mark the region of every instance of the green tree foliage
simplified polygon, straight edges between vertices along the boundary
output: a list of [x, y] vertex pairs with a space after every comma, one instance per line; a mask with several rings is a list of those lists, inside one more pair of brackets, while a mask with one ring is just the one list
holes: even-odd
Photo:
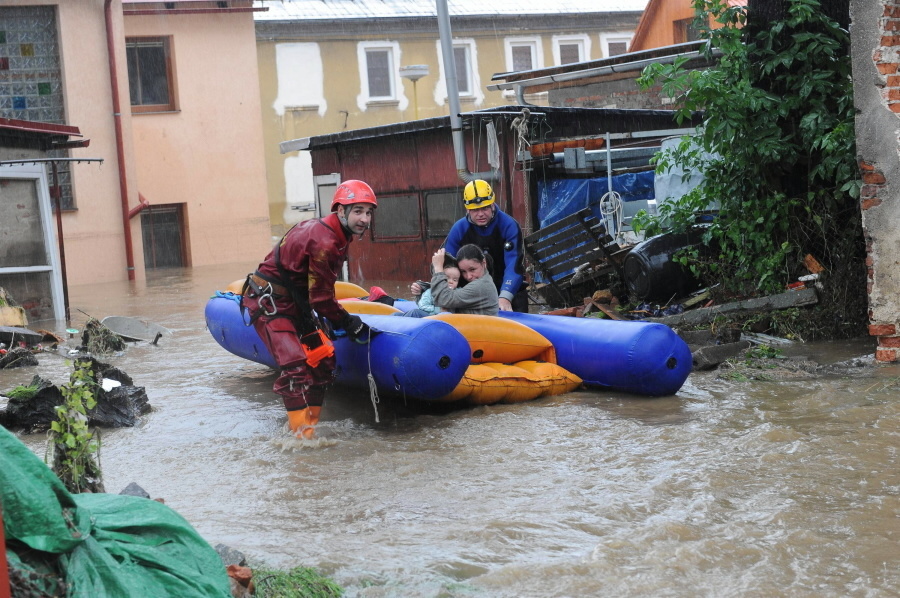
[[[662, 220], [681, 230], [695, 222], [697, 212], [719, 202], [719, 214], [704, 237], [713, 252], [690, 251], [679, 257], [709, 284], [721, 282], [726, 290], [745, 296], [782, 291], [786, 283], [807, 272], [802, 267], [802, 257], [812, 253], [826, 268], [836, 297], [859, 299], [864, 290], [864, 249], [858, 202], [860, 184], [856, 162], [849, 33], [822, 14], [818, 0], [786, 0], [785, 18], [756, 29], [745, 27], [747, 15], [745, 7], [728, 7], [724, 0], [693, 0], [709, 59], [720, 53], [716, 66], [705, 70], [685, 70], [685, 61], [647, 67], [639, 81], [646, 88], [660, 84], [665, 93], [676, 99], [679, 123], [693, 111], [703, 111], [704, 121], [692, 143], [686, 137], [671, 155], [661, 155], [656, 166], [661, 173], [675, 164], [703, 172], [705, 181], [680, 201], [661, 205], [660, 219], [638, 219], [652, 233]], [[720, 23], [722, 28], [710, 28], [710, 21]]]
[[49, 449], [52, 449], [52, 469], [71, 493], [93, 492], [104, 492], [101, 470], [96, 458], [99, 448], [99, 442], [94, 433], [89, 430], [87, 412], [96, 405], [94, 391], [97, 386], [89, 360], [75, 362], [73, 372], [70, 377], [70, 383], [60, 388], [64, 400], [63, 404], [56, 407], [57, 419], [51, 423]]

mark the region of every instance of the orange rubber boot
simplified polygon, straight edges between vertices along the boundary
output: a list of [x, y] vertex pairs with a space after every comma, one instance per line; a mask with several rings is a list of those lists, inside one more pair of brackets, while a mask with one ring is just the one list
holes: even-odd
[[315, 425], [318, 423], [321, 410], [321, 407], [315, 406], [311, 406], [300, 410], [288, 411], [288, 422], [290, 430], [299, 438], [308, 439], [313, 439], [315, 436]]

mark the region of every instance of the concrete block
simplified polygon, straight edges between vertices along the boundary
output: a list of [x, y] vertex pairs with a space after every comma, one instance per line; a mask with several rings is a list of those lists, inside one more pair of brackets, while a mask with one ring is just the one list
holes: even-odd
[[737, 342], [704, 347], [692, 353], [693, 370], [705, 370], [712, 369], [728, 359], [735, 357], [752, 345], [749, 341], [744, 340]]
[[672, 327], [706, 324], [712, 322], [718, 315], [747, 313], [778, 310], [815, 304], [819, 299], [815, 288], [810, 288], [787, 292], [776, 295], [751, 299], [715, 306], [690, 310], [676, 315], [657, 318], [646, 318], [647, 321], [662, 323]]

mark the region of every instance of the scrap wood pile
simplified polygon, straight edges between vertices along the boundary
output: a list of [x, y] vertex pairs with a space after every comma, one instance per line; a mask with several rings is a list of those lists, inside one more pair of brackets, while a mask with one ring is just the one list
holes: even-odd
[[823, 286], [819, 279], [824, 269], [814, 256], [808, 254], [802, 261], [809, 273], [785, 285], [785, 293], [767, 298], [745, 298], [716, 296], [716, 286], [697, 289], [697, 284], [686, 287], [693, 291], [679, 299], [676, 292], [665, 303], [654, 303], [640, 299], [632, 305], [622, 300], [623, 291], [611, 288], [597, 290], [589, 297], [584, 297], [582, 305], [561, 308], [541, 313], [579, 317], [607, 318], [617, 320], [658, 320], [667, 323], [676, 322], [681, 323], [688, 322], [700, 325], [709, 322], [714, 316], [732, 312], [765, 311], [813, 304], [817, 302], [816, 290], [822, 290]]

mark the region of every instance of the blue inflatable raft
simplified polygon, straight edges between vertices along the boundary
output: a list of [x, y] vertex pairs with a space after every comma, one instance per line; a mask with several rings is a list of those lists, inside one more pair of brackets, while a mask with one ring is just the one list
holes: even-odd
[[530, 314], [511, 312], [499, 312], [502, 316], [521, 323], [541, 334], [554, 345], [558, 364], [581, 378], [586, 386], [611, 388], [648, 396], [665, 396], [675, 394], [685, 382], [692, 368], [692, 357], [688, 345], [669, 327], [658, 323]]
[[[468, 342], [456, 329], [438, 321], [377, 315], [363, 315], [366, 323], [382, 331], [367, 346], [354, 343], [344, 336], [334, 341], [337, 361], [337, 384], [368, 389], [368, 375], [371, 371], [379, 393], [393, 393], [421, 400], [436, 400], [448, 394], [456, 387], [469, 365], [470, 355]], [[214, 338], [223, 348], [240, 357], [275, 368], [276, 364], [254, 328], [245, 324], [238, 302], [239, 296], [228, 293], [215, 296], [208, 301], [205, 311], [207, 327]]]
[[[500, 312], [501, 316], [519, 322], [538, 333], [552, 343], [558, 365], [581, 378], [585, 386], [618, 390], [645, 396], [663, 396], [675, 394], [685, 382], [692, 368], [691, 354], [687, 344], [669, 327], [656, 323], [606, 320], [560, 316]], [[338, 368], [337, 383], [367, 389], [370, 370], [380, 393], [394, 393], [421, 400], [438, 400], [449, 394], [459, 383], [471, 361], [470, 346], [465, 337], [452, 326], [439, 320], [382, 315], [358, 314], [367, 324], [382, 331], [369, 345], [360, 345], [340, 336], [335, 343]], [[235, 294], [221, 293], [209, 300], [206, 307], [207, 328], [218, 343], [232, 354], [275, 368], [275, 362], [252, 326], [246, 326]]]

